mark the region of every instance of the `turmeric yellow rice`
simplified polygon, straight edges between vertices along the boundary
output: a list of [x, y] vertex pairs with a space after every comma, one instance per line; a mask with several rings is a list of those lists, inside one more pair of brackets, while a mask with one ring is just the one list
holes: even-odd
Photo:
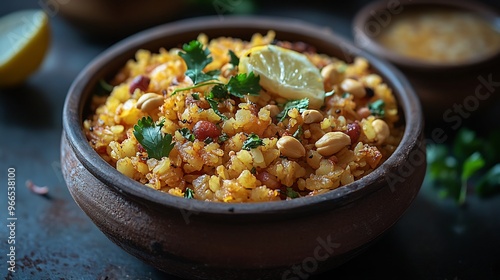
[[90, 144], [100, 156], [120, 172], [150, 188], [189, 199], [235, 203], [285, 200], [321, 194], [350, 183], [372, 172], [392, 154], [402, 138], [403, 127], [399, 125], [397, 104], [391, 90], [379, 75], [373, 73], [366, 59], [358, 57], [351, 63], [316, 52], [313, 46], [300, 42], [280, 41], [272, 30], [264, 34], [255, 34], [249, 41], [227, 37], [209, 38], [204, 34], [178, 48], [161, 49], [156, 53], [139, 49], [136, 54], [111, 81], [106, 82], [110, 91], [108, 95], [94, 94], [91, 108], [92, 114], [82, 123]]

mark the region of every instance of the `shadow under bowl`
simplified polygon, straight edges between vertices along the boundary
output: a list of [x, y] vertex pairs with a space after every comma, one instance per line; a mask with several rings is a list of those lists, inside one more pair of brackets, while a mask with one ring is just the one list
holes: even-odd
[[[339, 266], [358, 254], [397, 222], [417, 195], [423, 180], [426, 168], [422, 113], [419, 101], [411, 86], [396, 69], [327, 30], [301, 21], [281, 18], [225, 16], [222, 21], [217, 17], [195, 18], [162, 25], [139, 33], [116, 44], [93, 60], [79, 75], [70, 88], [63, 110], [63, 131], [61, 147], [62, 170], [69, 190], [75, 201], [105, 235], [124, 250], [162, 271], [188, 279], [276, 279], [295, 275], [291, 265], [298, 265], [302, 273], [313, 275]], [[157, 52], [160, 47], [170, 48], [195, 39], [201, 31], [210, 38], [230, 36], [249, 40], [254, 33], [264, 34], [273, 29], [278, 40], [302, 41], [315, 46], [317, 51], [349, 61], [358, 56], [365, 57], [391, 88], [396, 96], [405, 126], [404, 137], [394, 154], [372, 173], [350, 184], [321, 195], [277, 202], [228, 204], [184, 199], [154, 190], [128, 178], [104, 161], [90, 146], [83, 132], [82, 123], [92, 94], [100, 79], [112, 77], [141, 48]]]
[[476, 16], [492, 26], [500, 34], [500, 15], [497, 10], [478, 1], [454, 0], [430, 0], [400, 1], [379, 0], [370, 3], [358, 11], [354, 17], [353, 26], [354, 41], [357, 46], [393, 64], [406, 76], [421, 100], [426, 124], [444, 124], [455, 126], [458, 118], [466, 119], [473, 113], [479, 114], [485, 111], [495, 109], [492, 105], [498, 105], [500, 94], [493, 89], [491, 81], [500, 81], [500, 70], [497, 66], [500, 62], [500, 47], [489, 53], [458, 62], [435, 62], [409, 57], [384, 46], [379, 42], [378, 38], [395, 20], [403, 18], [413, 11], [434, 11], [438, 9], [442, 11], [455, 11], [464, 12]]

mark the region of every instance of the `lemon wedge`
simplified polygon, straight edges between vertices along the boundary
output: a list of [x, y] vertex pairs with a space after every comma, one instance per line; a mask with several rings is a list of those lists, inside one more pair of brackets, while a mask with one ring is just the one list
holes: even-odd
[[253, 72], [260, 76], [260, 84], [263, 88], [288, 100], [293, 100], [307, 98], [309, 99], [309, 108], [318, 109], [324, 104], [325, 93], [323, 81], [320, 71], [306, 56], [298, 52], [273, 45], [253, 47], [240, 57], [240, 61], [238, 66], [239, 72], [244, 73]]
[[0, 20], [0, 87], [8, 87], [17, 85], [21, 83], [25, 80], [34, 72], [38, 69], [45, 56], [49, 45], [50, 37], [48, 18], [44, 11], [38, 10], [22, 10], [3, 16]]

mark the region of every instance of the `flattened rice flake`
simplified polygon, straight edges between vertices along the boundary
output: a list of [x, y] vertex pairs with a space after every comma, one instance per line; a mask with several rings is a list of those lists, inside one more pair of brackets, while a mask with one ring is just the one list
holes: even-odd
[[[140, 49], [112, 79], [113, 90], [105, 97], [95, 94], [91, 106], [92, 113], [82, 124], [90, 144], [102, 158], [126, 176], [143, 184], [148, 187], [183, 198], [188, 188], [194, 192], [194, 199], [230, 203], [272, 201], [293, 199], [287, 195], [291, 189], [302, 197], [318, 195], [351, 183], [372, 172], [391, 155], [400, 142], [404, 127], [400, 124], [397, 101], [392, 92], [381, 76], [372, 72], [368, 60], [357, 56], [351, 64], [338, 58], [315, 52], [313, 47], [301, 42], [302, 49], [294, 50], [295, 42], [279, 41], [274, 30], [265, 34], [254, 34], [249, 41], [230, 37], [208, 38], [204, 33], [195, 38], [208, 49], [213, 60], [203, 71], [222, 70], [217, 80], [225, 84], [238, 73], [238, 66], [230, 64], [229, 49], [239, 57], [253, 47], [274, 44], [303, 53], [320, 71], [327, 66], [335, 69], [336, 78], [324, 77], [325, 92], [334, 91], [326, 96], [320, 112], [325, 118], [317, 122], [305, 123], [300, 110], [292, 108], [281, 122], [275, 115], [282, 111], [287, 100], [262, 88], [258, 96], [228, 97], [223, 100], [218, 100], [214, 109], [207, 98], [214, 85], [198, 87], [172, 94], [173, 90], [193, 86], [193, 82], [185, 74], [187, 67], [177, 48], [168, 49], [162, 48], [156, 53]], [[162, 133], [172, 135], [174, 146], [169, 155], [160, 159], [151, 158], [135, 137], [133, 131], [139, 119], [149, 116], [156, 122], [163, 120]], [[316, 151], [315, 142], [328, 132], [338, 131], [347, 133], [348, 124], [359, 123], [359, 136], [332, 156], [323, 156]], [[302, 144], [306, 152], [302, 158], [287, 158], [276, 144], [284, 136], [293, 136]], [[214, 139], [190, 138], [181, 133], [181, 128], [195, 135], [194, 126], [201, 121], [207, 121], [216, 125], [219, 136]], [[154, 93], [164, 98], [164, 102], [155, 110], [146, 112], [136, 106], [138, 99], [146, 93]], [[356, 97], [341, 89], [340, 84], [347, 78], [357, 81], [371, 94], [364, 97]], [[372, 124], [375, 119], [382, 119], [390, 129], [390, 134], [383, 143], [378, 143], [377, 133]], [[147, 76], [150, 80], [147, 90], [129, 91], [132, 80], [139, 75]], [[368, 105], [378, 100], [383, 100], [383, 116], [370, 112], [366, 115]], [[252, 133], [262, 140], [262, 144], [245, 150], [244, 144]]]

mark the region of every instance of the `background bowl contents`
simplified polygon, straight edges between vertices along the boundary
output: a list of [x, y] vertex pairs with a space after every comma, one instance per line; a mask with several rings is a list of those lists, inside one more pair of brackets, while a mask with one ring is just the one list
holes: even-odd
[[407, 77], [422, 101], [425, 119], [428, 124], [451, 126], [455, 129], [474, 112], [478, 115], [488, 112], [500, 97], [491, 86], [491, 81], [497, 81], [500, 74], [498, 66], [500, 59], [500, 30], [497, 11], [481, 2], [440, 0], [435, 1], [419, 0], [408, 2], [375, 1], [365, 6], [356, 14], [353, 26], [356, 45], [375, 54], [397, 66]]
[[500, 29], [473, 12], [456, 9], [448, 9], [440, 7], [414, 8], [413, 9], [400, 17], [396, 17], [376, 39], [382, 46], [399, 54], [418, 60], [439, 64], [447, 63], [456, 64], [480, 59], [491, 56], [500, 50]]

